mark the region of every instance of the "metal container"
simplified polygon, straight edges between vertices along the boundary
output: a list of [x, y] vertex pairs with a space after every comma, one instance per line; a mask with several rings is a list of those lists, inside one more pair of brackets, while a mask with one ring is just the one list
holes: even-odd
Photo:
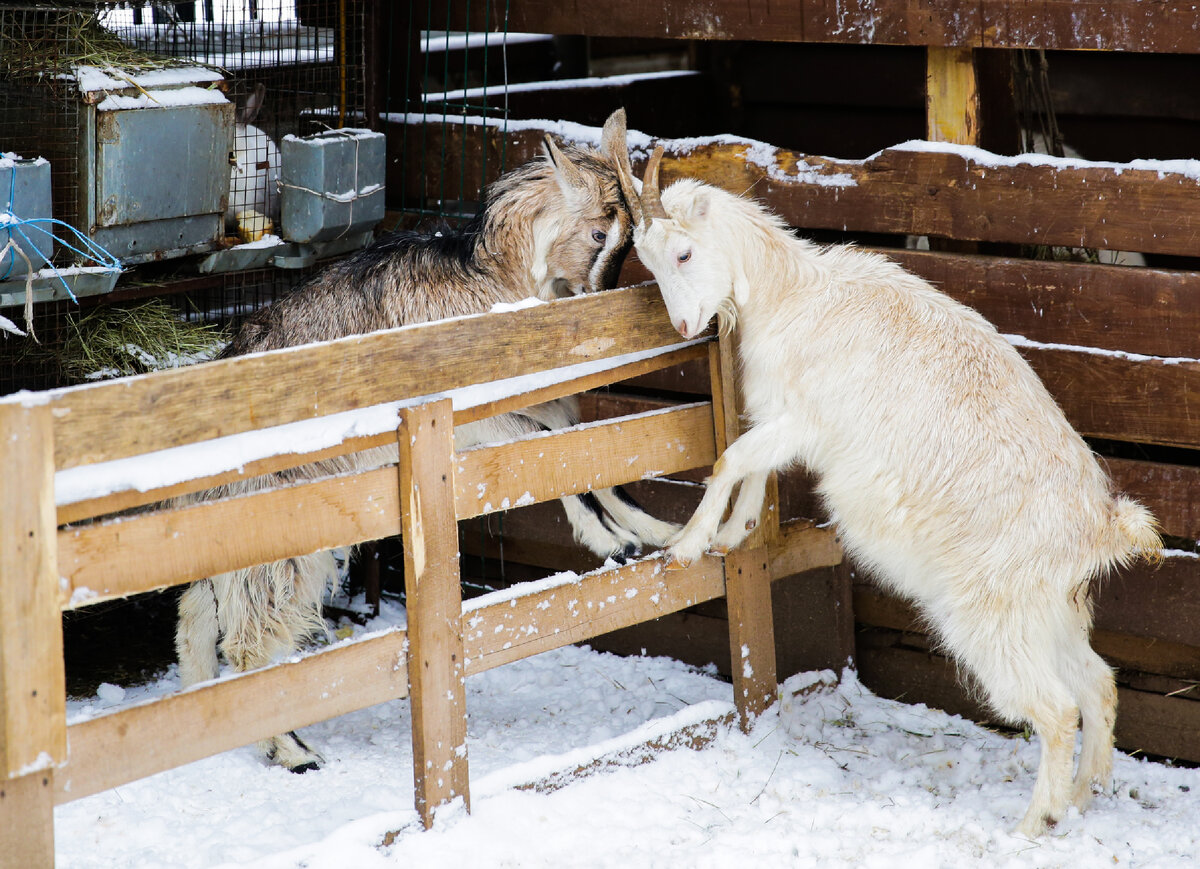
[[234, 146], [234, 106], [216, 86], [222, 79], [220, 74], [200, 67], [144, 73], [117, 80], [97, 71], [78, 77], [84, 108], [80, 115], [81, 173], [79, 219], [86, 233], [125, 264], [212, 250], [221, 241], [229, 187], [229, 159]]
[[385, 215], [384, 193], [386, 142], [384, 134], [367, 130], [343, 129], [323, 132], [305, 137], [285, 136], [281, 144], [281, 232], [284, 240], [302, 243], [326, 242], [369, 232]]
[[[53, 237], [48, 224], [39, 224], [41, 229], [14, 223], [13, 220], [47, 219], [52, 216], [51, 181], [51, 165], [45, 158], [27, 159], [11, 155], [0, 155], [0, 248], [6, 246], [11, 238], [29, 259], [32, 270], [36, 272], [48, 262], [53, 253]], [[28, 270], [25, 258], [9, 249], [0, 259], [0, 281], [25, 275]]]

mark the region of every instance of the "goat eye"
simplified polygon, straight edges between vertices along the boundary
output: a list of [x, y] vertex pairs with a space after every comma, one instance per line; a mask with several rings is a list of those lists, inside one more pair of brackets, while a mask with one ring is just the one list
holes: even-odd
[[592, 231], [592, 236], [593, 240], [597, 243], [602, 244], [606, 241], [607, 236], [605, 232], [597, 229]]
[[677, 257], [678, 263], [685, 263], [690, 260], [692, 254], [690, 250], [679, 254]]

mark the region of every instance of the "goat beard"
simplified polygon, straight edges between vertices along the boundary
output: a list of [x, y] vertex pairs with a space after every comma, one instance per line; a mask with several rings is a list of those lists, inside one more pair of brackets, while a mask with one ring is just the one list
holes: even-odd
[[736, 328], [738, 323], [738, 312], [736, 304], [732, 298], [725, 298], [719, 304], [716, 313], [719, 337], [728, 338]]

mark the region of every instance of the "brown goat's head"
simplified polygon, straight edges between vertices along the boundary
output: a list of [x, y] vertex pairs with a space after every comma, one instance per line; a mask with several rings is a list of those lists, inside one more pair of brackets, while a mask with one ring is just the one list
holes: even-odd
[[[489, 191], [489, 217], [499, 236], [501, 225], [506, 236], [518, 221], [531, 228], [527, 237], [532, 247], [528, 275], [522, 277], [532, 283], [532, 291], [545, 300], [615, 287], [621, 267], [632, 241], [632, 222], [617, 175], [618, 161], [626, 152], [625, 110], [619, 108], [604, 124], [600, 151], [557, 144], [547, 135], [543, 142], [543, 159], [536, 160], [499, 180]], [[504, 246], [502, 242], [487, 245], [493, 251]]]

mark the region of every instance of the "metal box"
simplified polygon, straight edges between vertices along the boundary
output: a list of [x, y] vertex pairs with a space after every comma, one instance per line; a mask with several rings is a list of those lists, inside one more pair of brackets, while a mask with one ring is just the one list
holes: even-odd
[[[26, 159], [9, 154], [0, 154], [0, 248], [6, 247], [11, 238], [28, 258], [33, 271], [39, 271], [53, 255], [53, 237], [48, 224], [41, 224], [41, 229], [25, 226], [21, 227], [23, 235], [10, 225], [10, 215], [20, 220], [49, 219], [52, 215], [51, 180], [51, 166], [45, 158]], [[0, 257], [0, 281], [25, 275], [28, 271], [25, 258], [11, 249]]]
[[82, 156], [79, 219], [86, 234], [126, 264], [211, 250], [221, 242], [229, 184], [229, 158], [234, 145], [234, 106], [216, 86], [223, 79], [220, 74], [202, 67], [153, 71], [115, 79], [100, 71], [83, 68], [78, 78], [84, 109], [80, 114], [80, 152]]
[[383, 134], [367, 130], [343, 129], [327, 131], [304, 137], [285, 136], [281, 144], [281, 233], [284, 240], [302, 243], [325, 242], [369, 232], [385, 215], [385, 199], [384, 195], [386, 140]]

